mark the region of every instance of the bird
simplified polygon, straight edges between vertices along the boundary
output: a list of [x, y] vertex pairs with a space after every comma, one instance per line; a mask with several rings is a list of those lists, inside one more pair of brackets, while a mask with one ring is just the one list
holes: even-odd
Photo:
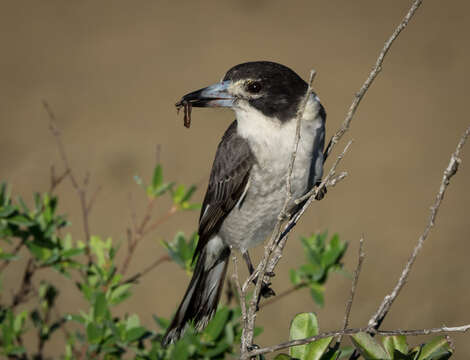
[[[271, 61], [253, 61], [237, 65], [228, 70], [222, 80], [216, 84], [185, 94], [176, 106], [188, 105], [195, 107], [216, 107], [229, 108], [235, 112], [235, 118], [223, 135], [217, 149], [199, 219], [198, 233], [199, 237], [194, 256], [196, 263], [190, 283], [176, 312], [162, 339], [164, 348], [182, 337], [188, 325], [192, 323], [197, 331], [202, 331], [216, 312], [222, 289], [229, 259], [232, 249], [241, 252], [251, 274], [254, 270], [248, 250], [262, 243], [273, 232], [286, 198], [286, 178], [295, 143], [298, 110], [309, 88], [307, 83], [289, 67]], [[308, 96], [301, 124], [299, 142], [291, 177], [292, 199], [300, 198], [321, 181], [323, 171], [326, 112], [314, 90]], [[268, 283], [263, 283], [262, 294], [265, 298], [274, 294]], [[293, 200], [288, 208], [296, 208]]]

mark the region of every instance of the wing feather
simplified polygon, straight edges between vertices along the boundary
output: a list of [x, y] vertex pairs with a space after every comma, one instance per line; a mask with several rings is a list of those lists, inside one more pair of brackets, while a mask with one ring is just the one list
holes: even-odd
[[255, 158], [247, 141], [237, 134], [237, 124], [235, 120], [226, 131], [218, 147], [211, 172], [208, 187], [204, 199], [199, 222], [199, 239], [194, 258], [198, 255], [210, 239], [220, 228], [225, 218], [237, 203], [245, 192], [249, 177], [251, 168], [255, 162]]

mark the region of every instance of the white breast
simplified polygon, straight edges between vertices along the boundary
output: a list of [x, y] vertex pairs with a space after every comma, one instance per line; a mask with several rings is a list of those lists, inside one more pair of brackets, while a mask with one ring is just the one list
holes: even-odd
[[[225, 241], [238, 247], [242, 250], [252, 247], [262, 242], [272, 232], [285, 200], [286, 192], [286, 177], [292, 154], [295, 139], [296, 125], [296, 119], [282, 123], [276, 119], [269, 118], [253, 108], [240, 106], [236, 110], [238, 134], [247, 140], [257, 161], [251, 170], [248, 189], [242, 206], [234, 208], [223, 223], [221, 233]], [[323, 131], [323, 120], [318, 114], [318, 101], [312, 96], [309, 100], [302, 121], [301, 136], [292, 175], [292, 187], [294, 199], [302, 195], [309, 190], [309, 179], [312, 166], [321, 155], [322, 149], [317, 143], [319, 142], [318, 131]], [[321, 165], [318, 170], [321, 177]]]
[[[296, 118], [283, 123], [278, 120], [267, 117], [259, 111], [251, 107], [240, 107], [236, 112], [238, 125], [237, 132], [248, 141], [257, 159], [260, 171], [276, 177], [277, 184], [286, 177], [294, 146], [296, 129]], [[294, 166], [292, 184], [294, 193], [304, 192], [310, 174], [311, 166], [314, 155], [314, 144], [317, 131], [324, 126], [322, 118], [318, 114], [319, 103], [316, 97], [312, 95], [307, 104], [302, 121], [301, 136]]]

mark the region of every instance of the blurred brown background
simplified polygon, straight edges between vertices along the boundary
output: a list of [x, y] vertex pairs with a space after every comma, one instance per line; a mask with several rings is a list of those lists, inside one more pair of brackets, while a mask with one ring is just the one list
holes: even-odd
[[[0, 19], [0, 178], [14, 184], [14, 192], [30, 199], [32, 192], [48, 190], [50, 164], [61, 166], [56, 146], [47, 128], [47, 118], [40, 101], [45, 98], [55, 110], [71, 162], [77, 174], [92, 173], [92, 186], [103, 186], [91, 218], [92, 233], [122, 241], [130, 221], [129, 198], [131, 193], [139, 215], [145, 209], [145, 199], [132, 177], [137, 174], [149, 179], [155, 160], [155, 145], [162, 144], [161, 158], [166, 178], [188, 184], [201, 182], [196, 198], [201, 201], [217, 143], [234, 115], [228, 111], [194, 110], [191, 130], [183, 128], [182, 117], [175, 114], [174, 101], [187, 92], [218, 81], [229, 67], [244, 61], [266, 59], [286, 64], [305, 78], [312, 67], [318, 71], [314, 86], [328, 112], [328, 137], [338, 128], [355, 93], [359, 89], [384, 43], [411, 4], [409, 0], [379, 1], [190, 1], [2, 1]], [[328, 229], [351, 243], [344, 264], [352, 272], [357, 260], [358, 239], [365, 234], [367, 256], [353, 309], [352, 326], [363, 326], [393, 285], [427, 221], [428, 211], [456, 141], [470, 121], [468, 114], [470, 3], [464, 0], [447, 1], [427, 0], [393, 47], [382, 72], [361, 105], [348, 136], [356, 141], [342, 166], [351, 176], [310, 209], [290, 240], [273, 285], [278, 292], [288, 287], [288, 271], [303, 255], [298, 235]], [[445, 199], [437, 223], [416, 264], [409, 281], [386, 320], [383, 328], [418, 328], [470, 323], [469, 249], [470, 173], [470, 148], [466, 148], [462, 166]], [[289, 322], [296, 312], [317, 311], [323, 330], [339, 328], [351, 281], [335, 273], [327, 285], [325, 309], [317, 308], [305, 290], [263, 310], [257, 320], [266, 330], [257, 343], [267, 345], [287, 339]], [[146, 324], [153, 327], [151, 313], [169, 317], [189, 281], [186, 275], [173, 264], [164, 264], [136, 287], [134, 296], [119, 312], [137, 312]], [[190, 233], [196, 228], [197, 214], [193, 212], [175, 216], [141, 245], [130, 268], [132, 274], [164, 253], [158, 240], [171, 238], [178, 229]], [[69, 183], [60, 186], [61, 210], [69, 214], [75, 239], [83, 237], [78, 200]], [[470, 335], [454, 335], [457, 360], [470, 356]], [[62, 293], [64, 310], [84, 305], [74, 288]], [[5, 276], [5, 291], [16, 288], [20, 273], [10, 266]], [[155, 216], [165, 211], [168, 205], [163, 201]]]

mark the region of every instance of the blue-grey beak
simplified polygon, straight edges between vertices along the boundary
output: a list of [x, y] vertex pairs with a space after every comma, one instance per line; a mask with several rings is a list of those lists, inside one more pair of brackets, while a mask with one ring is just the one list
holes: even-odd
[[228, 89], [231, 81], [224, 81], [196, 91], [190, 93], [185, 95], [176, 105], [178, 107], [184, 106], [186, 103], [194, 107], [232, 107], [234, 98], [229, 94]]

